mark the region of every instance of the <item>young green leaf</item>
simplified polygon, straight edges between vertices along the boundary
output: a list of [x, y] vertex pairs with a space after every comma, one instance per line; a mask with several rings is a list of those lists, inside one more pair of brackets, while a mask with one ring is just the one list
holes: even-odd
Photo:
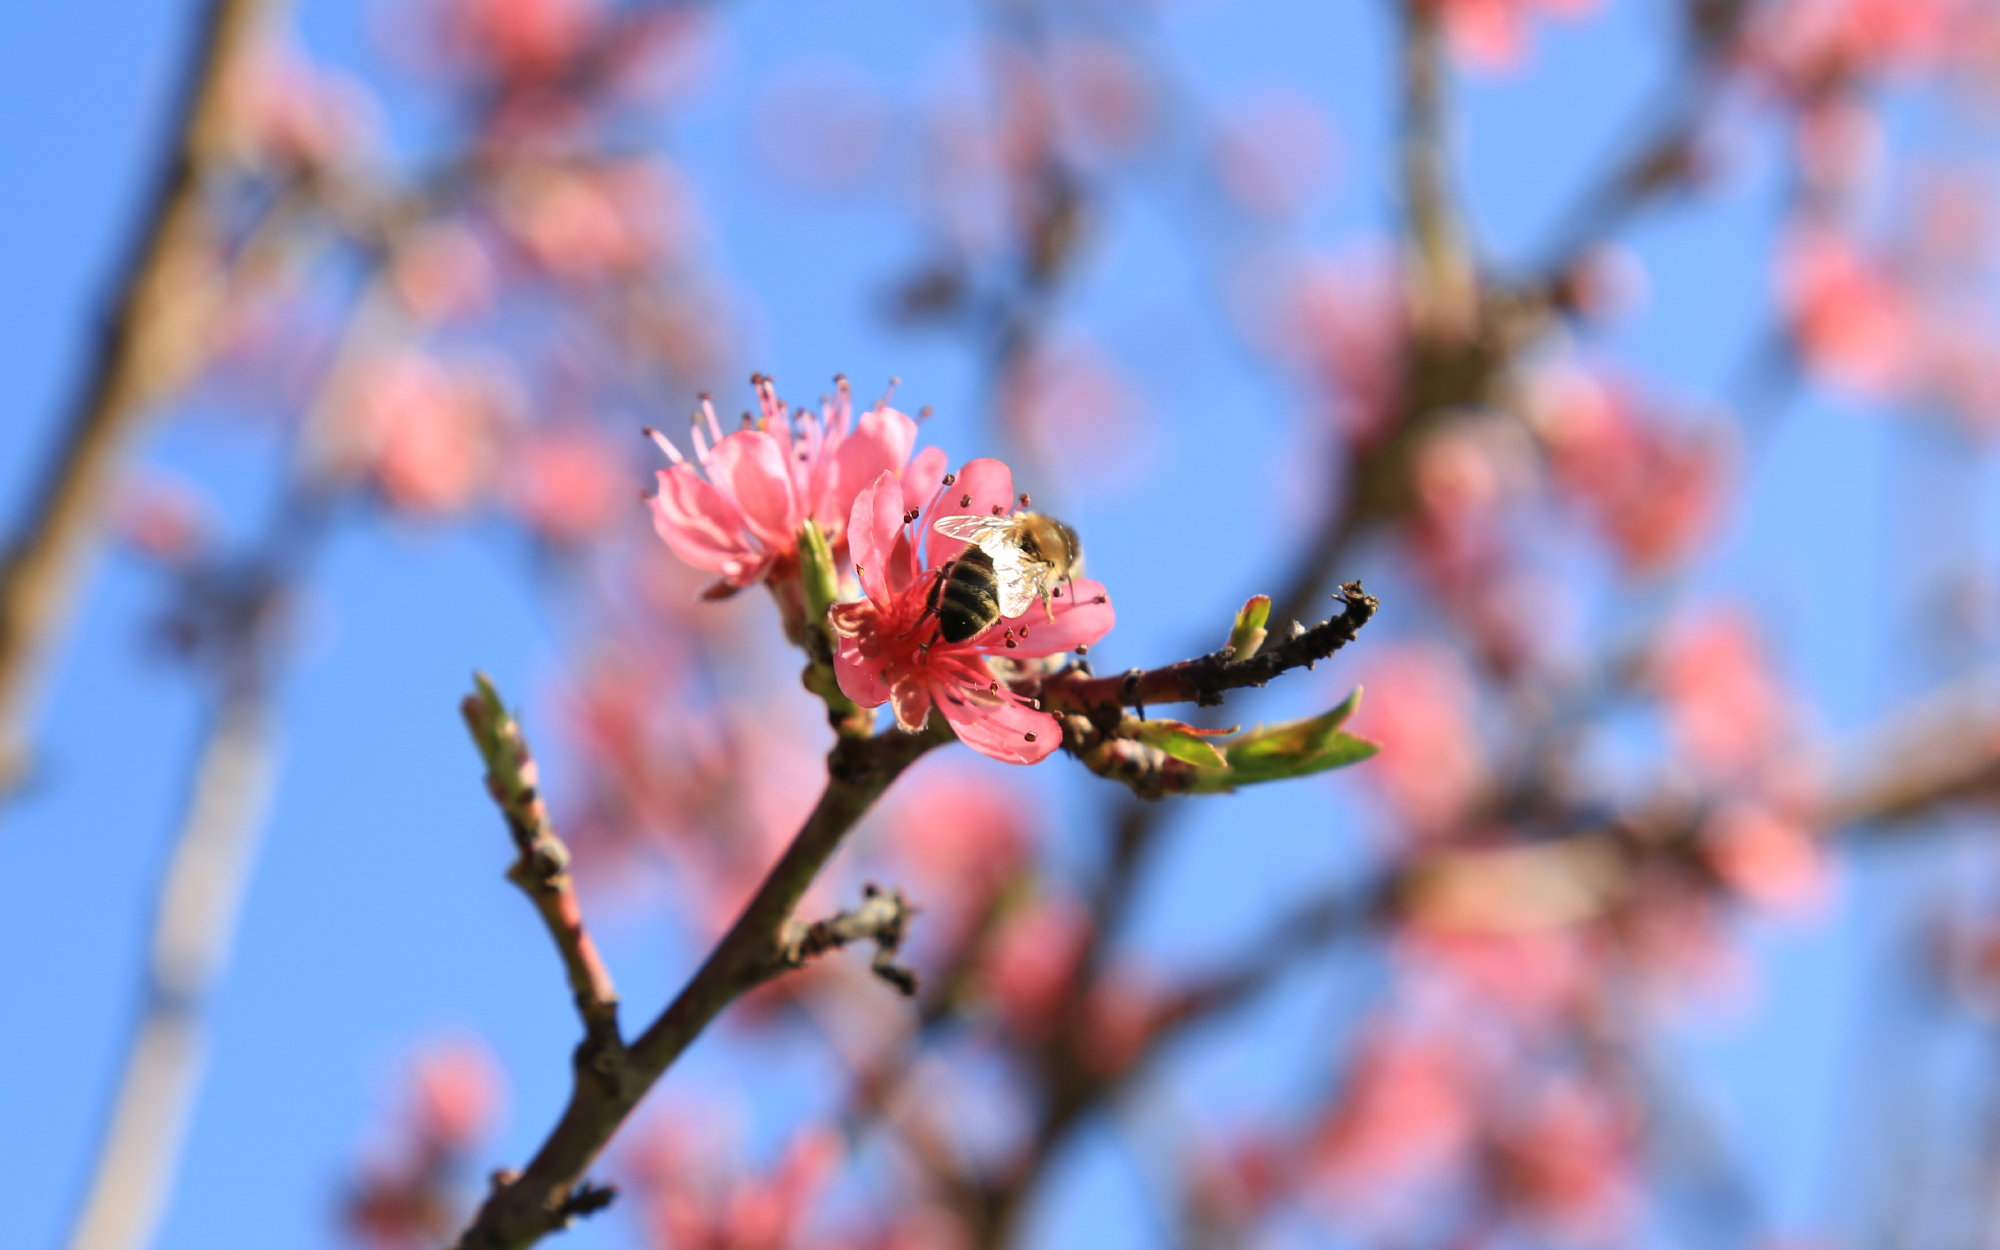
[[1271, 601], [1268, 596], [1259, 594], [1249, 599], [1237, 613], [1229, 642], [1232, 662], [1240, 662], [1252, 658], [1260, 648], [1265, 639]]

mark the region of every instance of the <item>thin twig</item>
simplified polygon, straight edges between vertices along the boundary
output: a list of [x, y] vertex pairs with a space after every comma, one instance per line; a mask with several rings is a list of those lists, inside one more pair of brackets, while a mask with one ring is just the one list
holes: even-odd
[[909, 918], [916, 912], [899, 890], [882, 890], [872, 884], [865, 885], [863, 905], [815, 922], [790, 921], [767, 976], [798, 968], [821, 955], [860, 941], [872, 941], [877, 948], [870, 970], [906, 997], [913, 997], [919, 989], [919, 974], [895, 961]]
[[1185, 703], [1208, 706], [1221, 704], [1223, 691], [1262, 686], [1283, 673], [1302, 667], [1309, 668], [1352, 642], [1380, 605], [1375, 596], [1366, 593], [1358, 582], [1348, 582], [1339, 595], [1345, 611], [1309, 629], [1301, 629], [1283, 642], [1267, 644], [1253, 656], [1239, 661], [1229, 648], [1152, 670], [1134, 670], [1123, 675], [1094, 678], [1061, 675], [1042, 684], [1041, 697], [1043, 710], [1117, 720], [1124, 709]]
[[578, 1060], [599, 1071], [614, 1071], [623, 1043], [618, 1024], [618, 997], [611, 978], [584, 924], [569, 872], [570, 854], [554, 829], [539, 789], [538, 769], [516, 722], [485, 675], [475, 674], [476, 691], [462, 702], [461, 712], [486, 764], [486, 787], [507, 820], [519, 856], [507, 875], [533, 902], [559, 952], [593, 1054]]

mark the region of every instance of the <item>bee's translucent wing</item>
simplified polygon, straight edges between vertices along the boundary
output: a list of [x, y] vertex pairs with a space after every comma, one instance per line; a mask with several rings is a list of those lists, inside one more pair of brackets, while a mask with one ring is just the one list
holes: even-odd
[[993, 557], [1000, 613], [1004, 619], [1021, 616], [1042, 595], [1049, 566], [1028, 556], [1017, 546], [1010, 543], [998, 548], [985, 548]]
[[947, 537], [975, 544], [993, 554], [1015, 523], [1012, 518], [1000, 516], [955, 515], [940, 518], [934, 522], [933, 529]]

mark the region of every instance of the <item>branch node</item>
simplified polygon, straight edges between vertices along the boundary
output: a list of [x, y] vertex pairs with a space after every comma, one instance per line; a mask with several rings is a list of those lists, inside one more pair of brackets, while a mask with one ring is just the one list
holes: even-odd
[[570, 1228], [579, 1220], [585, 1218], [609, 1207], [615, 1199], [618, 1191], [614, 1185], [601, 1185], [586, 1181], [579, 1184], [558, 1207], [555, 1213], [558, 1228]]

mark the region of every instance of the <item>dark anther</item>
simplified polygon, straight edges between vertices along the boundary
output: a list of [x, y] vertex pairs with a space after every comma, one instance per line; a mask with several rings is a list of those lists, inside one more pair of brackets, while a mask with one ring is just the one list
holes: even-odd
[[992, 505], [991, 514], [997, 516], [1002, 515], [1003, 511], [1003, 506], [998, 504]]
[[1007, 649], [1015, 649], [1017, 646], [1016, 640], [1009, 638], [1004, 641]]
[[1104, 604], [1107, 600], [1106, 596], [1100, 595], [1093, 600], [1093, 604], [1100, 605]]
[[998, 681], [989, 683], [989, 693], [997, 693], [999, 689]]
[[958, 506], [963, 507], [969, 506], [971, 499], [969, 494], [962, 495]]
[[1075, 649], [1075, 653], [1080, 656], [1088, 655], [1088, 644], [1079, 644]]
[[1061, 597], [1063, 592], [1061, 586], [1055, 586], [1052, 591], [1052, 597]]
[[942, 478], [942, 485], [949, 486], [956, 484], [956, 474], [948, 473]]
[[917, 973], [913, 970], [891, 963], [878, 963], [872, 969], [874, 974], [897, 990], [903, 997], [914, 997], [920, 987], [920, 981]]
[[1030, 508], [1030, 497], [1028, 493], [1023, 492], [1018, 495], [1019, 501], [1019, 506], [1024, 509]]
[[1024, 734], [1024, 740], [1031, 743], [1035, 741], [1037, 736], [1034, 732], [1028, 732]]

